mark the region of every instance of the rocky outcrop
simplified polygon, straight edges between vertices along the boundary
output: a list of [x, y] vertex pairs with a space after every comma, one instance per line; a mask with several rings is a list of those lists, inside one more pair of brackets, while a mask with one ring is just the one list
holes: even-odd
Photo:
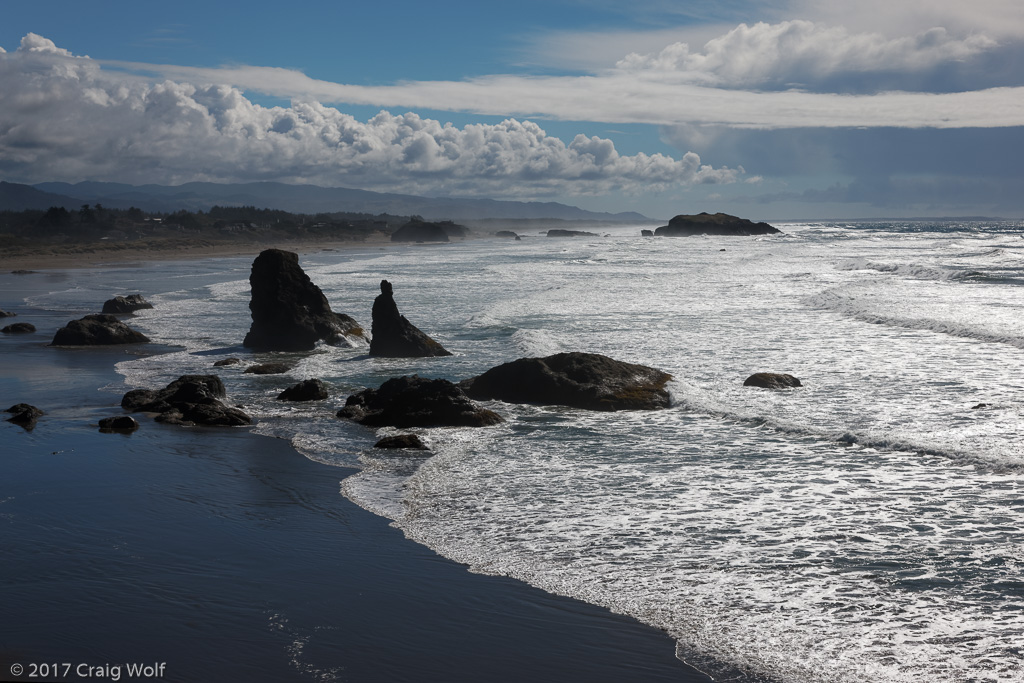
[[389, 449], [430, 450], [416, 434], [400, 434], [382, 438], [378, 442], [374, 444], [374, 448]]
[[35, 326], [26, 322], [18, 322], [4, 327], [0, 329], [0, 333], [9, 334], [17, 334], [32, 333], [36, 332]]
[[524, 358], [495, 367], [479, 376], [459, 383], [469, 397], [480, 400], [495, 399], [513, 403], [528, 403], [544, 405], [562, 405], [592, 410], [612, 411], [617, 410], [646, 410], [670, 407], [670, 396], [666, 386], [673, 376], [655, 368], [622, 362], [599, 354], [572, 352], [557, 354], [542, 358]]
[[771, 389], [782, 389], [802, 386], [801, 381], [797, 378], [789, 374], [765, 372], [760, 372], [752, 375], [744, 381], [744, 386], [748, 386]]
[[321, 400], [328, 398], [328, 390], [326, 385], [319, 379], [307, 379], [281, 392], [276, 398], [279, 400], [298, 402]]
[[272, 374], [282, 374], [291, 370], [293, 367], [285, 363], [277, 362], [266, 363], [249, 366], [243, 373], [265, 375]]
[[322, 291], [314, 284], [299, 265], [297, 253], [268, 248], [253, 261], [250, 278], [251, 294], [250, 308], [253, 322], [243, 342], [244, 346], [261, 351], [296, 351], [311, 350], [321, 340], [331, 344], [347, 344], [352, 339], [364, 339], [363, 330], [353, 318], [343, 314], [334, 313]]
[[644, 237], [652, 237], [655, 235], [654, 231], [653, 231], [649, 229], [642, 229], [641, 232], [641, 236]]
[[7, 421], [14, 423], [30, 431], [35, 427], [39, 417], [45, 415], [44, 411], [34, 406], [24, 403], [20, 403], [12, 406], [5, 411], [12, 414], [12, 417], [8, 418]]
[[17, 313], [0, 310], [0, 318], [10, 317], [14, 317], [17, 316]]
[[114, 417], [104, 418], [98, 421], [99, 430], [104, 433], [121, 432], [131, 432], [137, 430], [140, 425], [132, 416], [123, 415]]
[[389, 379], [377, 389], [368, 389], [349, 396], [344, 407], [337, 413], [338, 417], [348, 418], [361, 424], [374, 427], [391, 426], [402, 428], [446, 426], [462, 426], [477, 427], [497, 424], [503, 422], [502, 418], [492, 411], [479, 407], [456, 385], [445, 379], [425, 379], [414, 375]]
[[391, 242], [449, 242], [452, 229], [447, 224], [429, 222], [414, 218], [391, 234]]
[[184, 375], [160, 390], [137, 389], [127, 392], [122, 399], [121, 406], [130, 412], [154, 412], [159, 414], [155, 419], [159, 422], [184, 425], [236, 426], [252, 424], [252, 419], [240, 409], [225, 405], [220, 399], [225, 397], [226, 393], [223, 383], [217, 375]]
[[598, 237], [599, 235], [590, 232], [564, 229], [551, 229], [547, 231], [547, 237]]
[[213, 365], [215, 367], [220, 367], [234, 365], [239, 364], [243, 361], [236, 357], [230, 357], [228, 358], [216, 361]]
[[132, 294], [127, 296], [117, 296], [104, 302], [101, 312], [107, 314], [124, 315], [130, 314], [137, 310], [148, 309], [154, 308], [141, 294]]
[[500, 230], [495, 233], [495, 237], [512, 239], [516, 241], [521, 241], [521, 236], [513, 231], [504, 230]]
[[400, 314], [393, 297], [393, 287], [386, 279], [380, 282], [381, 294], [376, 297], [373, 304], [370, 349], [370, 356], [399, 358], [404, 357], [424, 357], [447, 356], [453, 355], [437, 342], [421, 331]]
[[116, 345], [125, 344], [146, 343], [150, 341], [148, 337], [132, 329], [111, 314], [90, 314], [79, 320], [72, 321], [57, 331], [51, 343], [52, 346]]
[[664, 236], [722, 235], [727, 236], [745, 236], [774, 234], [782, 232], [765, 222], [755, 223], [749, 220], [722, 213], [711, 214], [705, 213], [694, 215], [677, 215], [669, 221], [669, 225], [660, 227], [655, 230], [655, 235]]

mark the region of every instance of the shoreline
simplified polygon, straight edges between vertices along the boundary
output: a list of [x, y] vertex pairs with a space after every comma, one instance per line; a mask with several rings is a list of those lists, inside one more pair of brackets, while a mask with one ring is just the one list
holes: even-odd
[[7, 253], [0, 251], [0, 272], [18, 270], [50, 270], [80, 268], [115, 267], [136, 263], [198, 259], [238, 257], [254, 257], [265, 249], [276, 248], [304, 254], [311, 254], [326, 251], [349, 251], [411, 245], [406, 242], [395, 242], [382, 238], [361, 241], [343, 240], [280, 240], [205, 242], [201, 244], [175, 243], [154, 243], [137, 246], [124, 246], [120, 243], [106, 247], [101, 244], [80, 245], [66, 249], [42, 247], [26, 249], [24, 253]]
[[[7, 526], [10, 552], [0, 575], [8, 618], [0, 629], [0, 678], [16, 663], [59, 661], [99, 665], [116, 662], [167, 662], [166, 680], [277, 680], [498, 681], [605, 681], [705, 683], [711, 680], [675, 657], [675, 642], [666, 633], [594, 605], [552, 594], [507, 577], [477, 574], [408, 539], [389, 522], [340, 495], [340, 480], [354, 471], [312, 461], [288, 442], [242, 428], [184, 428], [143, 419], [135, 434], [99, 434], [95, 421], [119, 413], [121, 375], [114, 368], [124, 349], [46, 347], [35, 338], [4, 335], [0, 340], [0, 390], [14, 402], [28, 402], [47, 411], [31, 433], [7, 422], [0, 423], [8, 453], [0, 461], [0, 520]], [[6, 288], [0, 308], [16, 308], [32, 321], [59, 324], [64, 313], [24, 307], [16, 288]], [[0, 282], [50, 285], [3, 273]]]

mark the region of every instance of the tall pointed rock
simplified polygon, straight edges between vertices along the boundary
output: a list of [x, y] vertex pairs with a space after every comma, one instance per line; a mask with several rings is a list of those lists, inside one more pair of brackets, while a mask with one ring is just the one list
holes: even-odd
[[393, 289], [391, 283], [386, 280], [381, 280], [381, 294], [375, 298], [372, 310], [372, 330], [369, 355], [385, 357], [424, 357], [453, 355], [437, 342], [421, 331], [400, 314], [393, 297]]

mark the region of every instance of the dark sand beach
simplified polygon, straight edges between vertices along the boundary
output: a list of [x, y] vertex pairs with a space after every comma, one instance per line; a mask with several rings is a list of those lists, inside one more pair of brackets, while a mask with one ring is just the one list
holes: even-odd
[[54, 327], [70, 317], [66, 313], [25, 309], [24, 292], [47, 287], [53, 271], [22, 276], [4, 275], [0, 309], [18, 311], [18, 320], [35, 323], [38, 334], [0, 337], [0, 391], [8, 405], [24, 401], [47, 411], [32, 431], [0, 421], [0, 525], [4, 560], [0, 569], [3, 620], [0, 624], [0, 680], [28, 680], [31, 665], [58, 664], [58, 674], [32, 680], [114, 679], [129, 680], [127, 666], [164, 664], [162, 681], [708, 681], [674, 657], [674, 643], [666, 634], [600, 608], [540, 591], [516, 580], [476, 574], [406, 539], [385, 520], [358, 507], [339, 494], [339, 483], [349, 471], [310, 461], [282, 440], [251, 434], [245, 429], [181, 428], [142, 418], [142, 428], [130, 435], [99, 433], [97, 420], [119, 413], [121, 380], [113, 365], [135, 350], [122, 348], [61, 349], [48, 347]]

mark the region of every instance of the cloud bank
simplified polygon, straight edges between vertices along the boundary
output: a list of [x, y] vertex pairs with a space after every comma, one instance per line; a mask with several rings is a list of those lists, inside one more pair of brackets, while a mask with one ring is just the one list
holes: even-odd
[[[41, 36], [29, 33], [15, 52], [0, 52], [0, 175], [25, 181], [94, 179], [170, 183], [198, 180], [231, 181], [267, 179], [418, 193], [533, 197], [657, 189], [690, 184], [734, 182], [741, 170], [706, 166], [694, 152], [677, 159], [661, 154], [620, 155], [610, 140], [578, 135], [569, 144], [549, 135], [537, 124], [510, 118], [496, 124], [475, 124], [459, 128], [410, 113], [399, 115], [383, 112], [364, 122], [308, 97], [287, 107], [263, 107], [252, 102], [236, 87], [215, 82], [170, 80], [154, 83], [140, 76], [106, 69], [89, 57], [76, 57]], [[289, 77], [292, 72], [271, 69], [275, 75]]]

